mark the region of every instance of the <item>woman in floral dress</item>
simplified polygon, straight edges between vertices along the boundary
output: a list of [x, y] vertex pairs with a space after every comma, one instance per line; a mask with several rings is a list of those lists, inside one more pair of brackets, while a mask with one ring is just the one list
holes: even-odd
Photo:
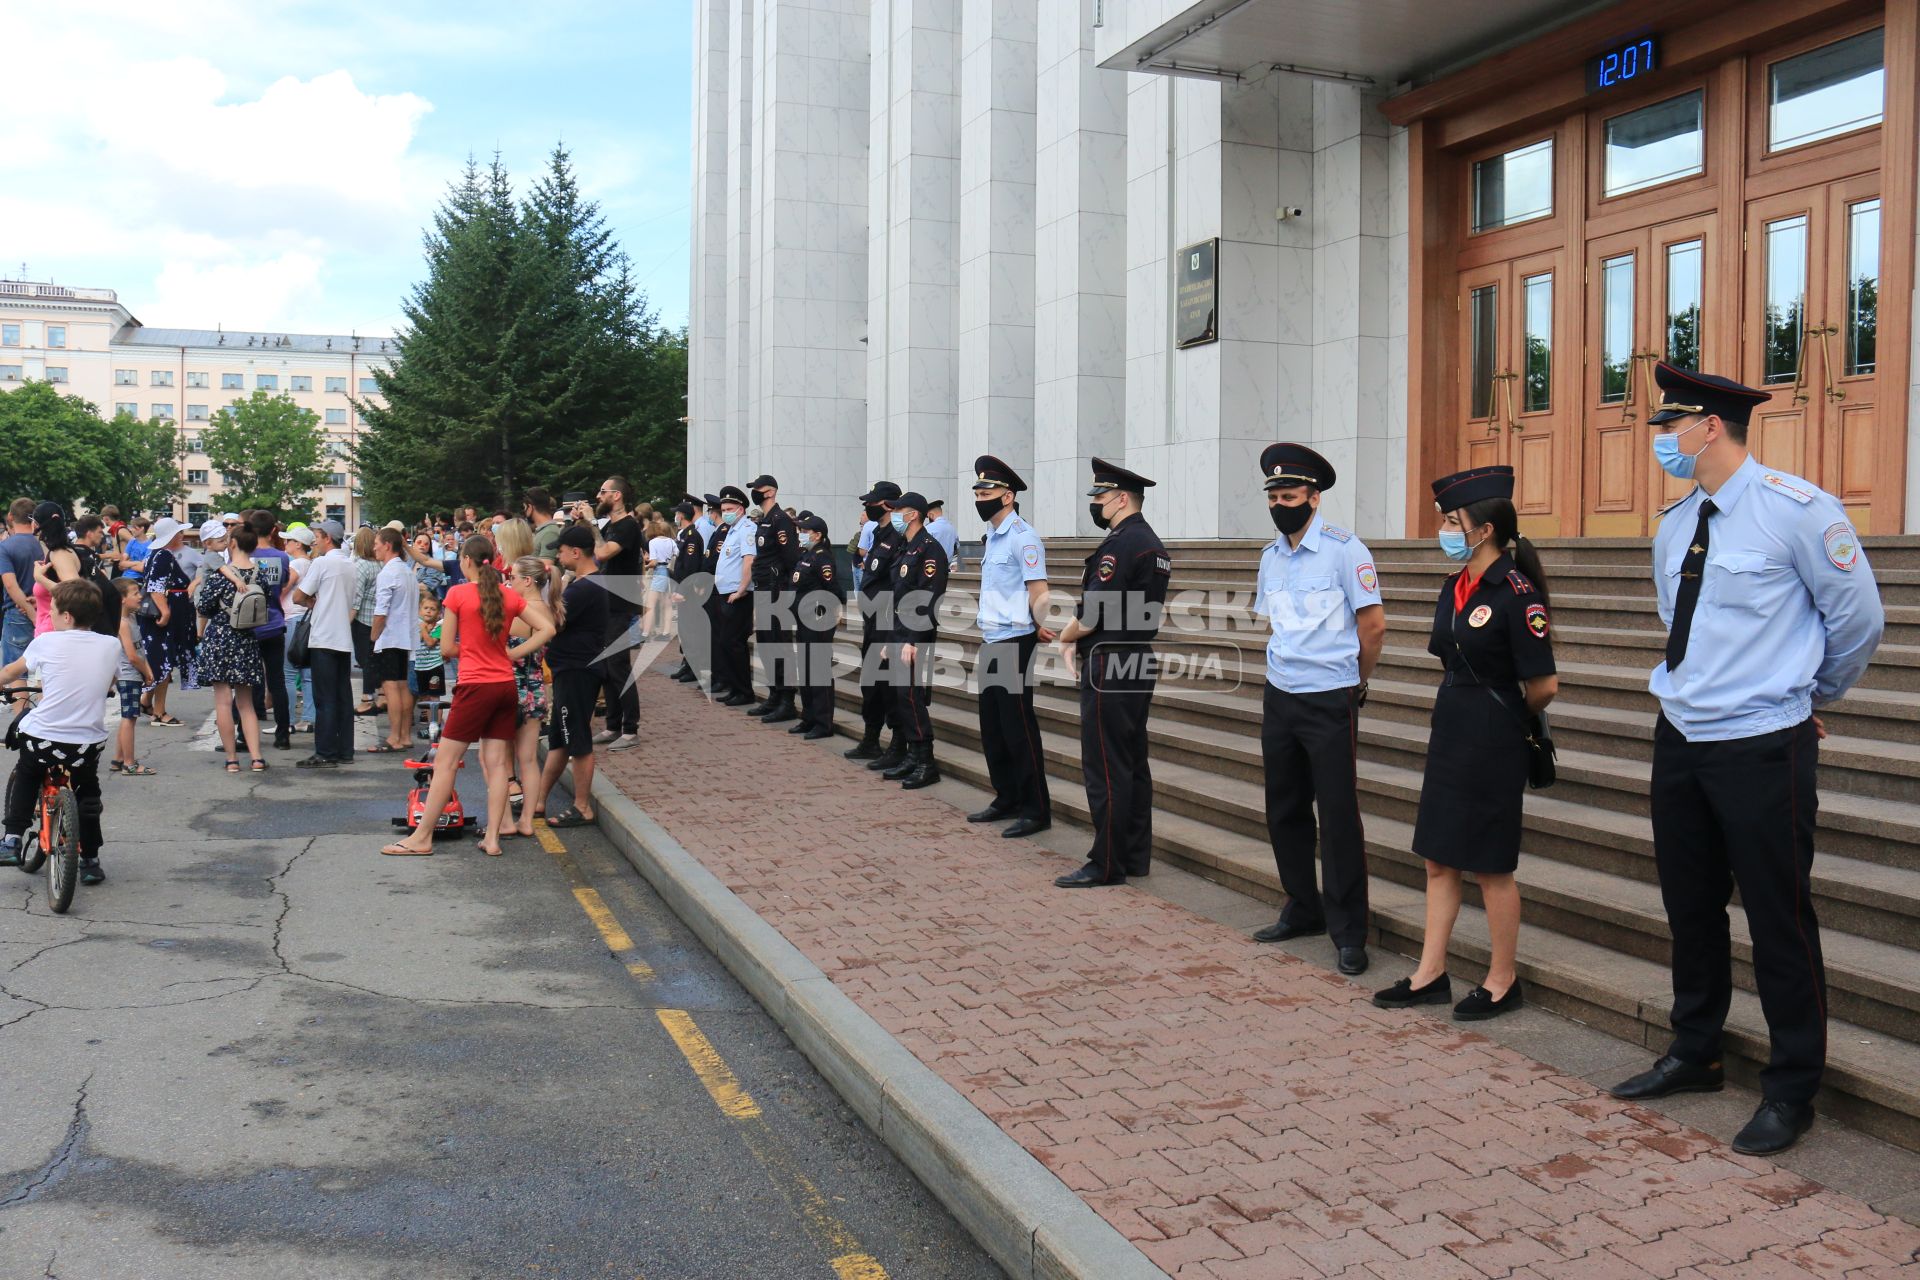
[[[519, 694], [518, 721], [514, 745], [515, 776], [522, 784], [522, 794], [534, 788], [542, 773], [537, 747], [549, 711], [543, 648], [514, 661], [514, 673]], [[512, 561], [507, 585], [530, 604], [544, 604], [558, 627], [564, 614], [558, 573], [539, 557], [529, 554]], [[533, 819], [545, 816], [523, 801], [516, 825], [521, 836], [533, 836]], [[512, 640], [523, 640], [533, 633], [523, 614], [513, 622], [510, 631]]]
[[185, 527], [167, 516], [157, 520], [140, 585], [151, 609], [138, 620], [144, 653], [155, 679], [152, 691], [141, 700], [155, 727], [178, 727], [183, 723], [167, 712], [167, 697], [173, 681], [193, 685], [197, 663], [196, 632], [193, 610], [189, 598], [192, 578], [176, 559], [184, 543]]
[[227, 773], [241, 772], [236, 756], [235, 718], [237, 714], [254, 773], [268, 768], [261, 751], [259, 726], [251, 690], [264, 684], [265, 672], [258, 641], [251, 631], [236, 630], [227, 622], [226, 611], [240, 590], [253, 583], [258, 572], [251, 554], [259, 543], [254, 529], [243, 523], [232, 532], [227, 563], [205, 574], [195, 602], [200, 614], [209, 620], [200, 646], [198, 680], [214, 689], [216, 721], [225, 755]]

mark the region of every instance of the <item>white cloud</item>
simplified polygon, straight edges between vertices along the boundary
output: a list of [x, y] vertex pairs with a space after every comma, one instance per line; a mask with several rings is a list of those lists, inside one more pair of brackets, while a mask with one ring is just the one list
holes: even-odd
[[322, 259], [294, 250], [269, 258], [207, 264], [178, 260], [170, 262], [159, 272], [151, 305], [142, 308], [169, 319], [157, 322], [165, 325], [175, 317], [195, 317], [191, 322], [178, 322], [184, 327], [256, 327], [256, 317], [300, 314], [303, 300], [319, 290]]

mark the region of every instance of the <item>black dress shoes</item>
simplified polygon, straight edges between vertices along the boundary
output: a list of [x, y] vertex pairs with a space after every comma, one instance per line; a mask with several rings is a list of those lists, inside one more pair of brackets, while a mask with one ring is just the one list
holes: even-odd
[[825, 726], [815, 725], [809, 727], [802, 737], [802, 741], [823, 739], [834, 736], [832, 729]]
[[1777, 1101], [1763, 1101], [1749, 1121], [1732, 1140], [1733, 1150], [1741, 1154], [1761, 1156], [1776, 1154], [1794, 1145], [1813, 1125], [1816, 1113], [1812, 1104]]
[[1338, 947], [1337, 968], [1340, 973], [1350, 976], [1356, 976], [1363, 973], [1368, 969], [1370, 962], [1368, 954], [1364, 946]]
[[1055, 887], [1070, 889], [1115, 886], [1125, 884], [1125, 875], [1121, 874], [1110, 877], [1105, 876], [1090, 863], [1075, 872], [1057, 877], [1054, 882]]
[[770, 700], [762, 700], [749, 707], [746, 712], [748, 716], [757, 718], [769, 715], [775, 710], [778, 704]]
[[1452, 1001], [1449, 977], [1443, 975], [1422, 987], [1415, 989], [1409, 977], [1401, 979], [1388, 988], [1373, 995], [1372, 1003], [1378, 1008], [1403, 1008], [1415, 1006], [1444, 1004]]
[[754, 702], [750, 695], [735, 693], [719, 699], [719, 705], [732, 708], [746, 706]]
[[763, 722], [767, 724], [782, 723], [799, 719], [798, 713], [791, 704], [776, 704], [772, 710], [763, 717]]
[[1283, 917], [1273, 924], [1256, 931], [1252, 936], [1254, 941], [1264, 943], [1274, 943], [1287, 941], [1297, 937], [1314, 936], [1325, 934], [1325, 923], [1312, 926], [1298, 926], [1290, 923]]
[[1625, 1100], [1643, 1100], [1660, 1098], [1683, 1092], [1716, 1092], [1722, 1090], [1724, 1079], [1721, 1063], [1691, 1064], [1670, 1055], [1659, 1058], [1650, 1069], [1615, 1086], [1609, 1091], [1613, 1097]]
[[1000, 808], [996, 805], [989, 805], [987, 808], [968, 814], [965, 820], [969, 823], [984, 823], [998, 821], [1010, 816], [1012, 810]]
[[1486, 1020], [1514, 1011], [1524, 1005], [1523, 984], [1517, 978], [1505, 995], [1496, 1000], [1484, 986], [1475, 986], [1453, 1010], [1453, 1020], [1457, 1022], [1470, 1022]]
[[1051, 825], [1050, 819], [1044, 818], [1021, 817], [1010, 824], [1001, 831], [1002, 838], [1011, 839], [1022, 838], [1049, 829]]
[[796, 722], [788, 730], [789, 734], [801, 734], [807, 732], [813, 727], [809, 722], [796, 718]]

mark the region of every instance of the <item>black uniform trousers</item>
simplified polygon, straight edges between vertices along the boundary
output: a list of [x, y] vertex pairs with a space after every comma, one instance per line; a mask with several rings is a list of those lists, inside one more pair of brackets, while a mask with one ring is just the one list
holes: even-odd
[[884, 676], [886, 665], [884, 659], [887, 652], [884, 638], [879, 635], [874, 614], [863, 609], [862, 620], [862, 637], [860, 647], [862, 665], [861, 682], [861, 711], [864, 731], [876, 736], [884, 726], [893, 724], [894, 687]]
[[761, 602], [767, 612], [765, 618], [755, 620], [753, 635], [769, 688], [768, 699], [780, 702], [791, 702], [795, 694], [797, 681], [794, 669], [794, 630], [782, 607], [791, 607], [791, 599], [773, 588], [756, 586], [751, 598]]
[[830, 729], [834, 714], [833, 655], [834, 628], [817, 629], [801, 626], [797, 630], [798, 669], [795, 676], [799, 686], [801, 721], [812, 726]]
[[[1280, 919], [1297, 928], [1316, 929], [1324, 925], [1337, 947], [1365, 946], [1368, 926], [1367, 867], [1356, 783], [1357, 693], [1353, 688], [1294, 694], [1267, 684], [1264, 689], [1261, 738], [1268, 831], [1279, 877], [1288, 899]], [[1316, 883], [1313, 858], [1318, 845], [1324, 889]]]
[[1690, 743], [1662, 715], [1656, 726], [1650, 803], [1657, 867], [1672, 937], [1672, 1055], [1695, 1065], [1721, 1061], [1723, 1027], [1731, 996], [1731, 954], [1727, 908], [1736, 885], [1748, 919], [1756, 984], [1771, 1037], [1771, 1057], [1760, 1075], [1763, 1095], [1768, 1101], [1810, 1102], [1822, 1077], [1826, 1047], [1826, 990], [1819, 934], [1810, 894], [1816, 810], [1817, 734], [1812, 721], [1750, 738]]
[[901, 652], [907, 641], [892, 641], [887, 647], [886, 677], [892, 681], [892, 722], [906, 743], [929, 743], [934, 739], [930, 713], [936, 634], [928, 633], [911, 641], [916, 651], [914, 661], [909, 664]]
[[1007, 814], [1039, 820], [1050, 820], [1050, 798], [1030, 676], [1039, 638], [1035, 632], [1011, 639], [983, 643], [978, 652], [976, 670], [979, 722], [983, 750], [994, 795], [993, 807]]
[[1147, 722], [1156, 681], [1153, 650], [1145, 644], [1097, 644], [1082, 655], [1079, 692], [1083, 775], [1094, 829], [1093, 845], [1087, 859], [1093, 868], [1107, 878], [1148, 875], [1151, 861], [1153, 787], [1149, 760]]
[[717, 609], [713, 664], [713, 677], [715, 690], [750, 695], [752, 690], [749, 643], [752, 632], [752, 594], [750, 590], [737, 601], [730, 601], [720, 594]]
[[613, 647], [601, 665], [607, 729], [618, 734], [637, 734], [639, 727], [638, 691], [632, 680], [632, 653], [630, 636], [635, 626], [636, 614], [609, 612], [605, 635], [606, 645]]
[[710, 677], [711, 667], [714, 612], [711, 606], [711, 586], [696, 586], [688, 582], [673, 584], [673, 588], [686, 597], [686, 602], [676, 613], [676, 626], [683, 658], [698, 679], [705, 680]]
[[706, 635], [703, 642], [696, 645], [695, 667], [697, 672], [706, 676], [708, 692], [714, 698], [723, 698], [731, 692], [726, 686], [725, 664], [721, 652], [721, 642], [724, 596], [716, 589], [710, 589], [701, 604], [706, 623]]

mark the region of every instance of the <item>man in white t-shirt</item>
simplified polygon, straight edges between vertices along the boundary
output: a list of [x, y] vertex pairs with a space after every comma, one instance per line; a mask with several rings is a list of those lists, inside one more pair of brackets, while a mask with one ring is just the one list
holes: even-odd
[[390, 525], [377, 531], [373, 555], [381, 566], [376, 581], [372, 639], [374, 672], [384, 689], [388, 712], [388, 736], [385, 744], [367, 749], [373, 753], [411, 749], [413, 702], [408, 683], [408, 668], [419, 620], [419, 587], [407, 552], [404, 532]]
[[82, 579], [57, 583], [51, 592], [54, 629], [34, 639], [20, 658], [0, 669], [0, 687], [17, 682], [24, 673], [37, 677], [41, 692], [38, 704], [15, 721], [7, 738], [20, 752], [8, 790], [3, 836], [0, 840], [0, 866], [19, 865], [21, 838], [30, 822], [48, 767], [59, 766], [67, 769], [78, 805], [82, 884], [96, 884], [105, 878], [100, 867], [102, 801], [97, 769], [106, 734], [101, 701], [114, 687], [122, 650], [118, 636], [97, 634], [91, 629], [104, 603], [96, 584]]
[[352, 668], [352, 631], [358, 588], [356, 571], [342, 548], [346, 532], [339, 521], [327, 519], [312, 525], [313, 553], [294, 593], [295, 602], [308, 608], [309, 669], [314, 681], [315, 719], [314, 754], [295, 763], [300, 768], [330, 768], [353, 761]]

